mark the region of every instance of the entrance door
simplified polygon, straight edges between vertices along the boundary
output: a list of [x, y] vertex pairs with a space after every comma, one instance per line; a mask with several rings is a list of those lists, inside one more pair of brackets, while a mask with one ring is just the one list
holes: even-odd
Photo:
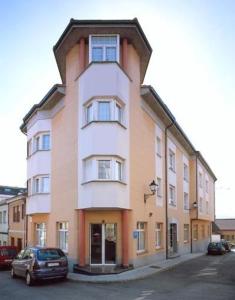
[[171, 223], [170, 226], [170, 248], [173, 253], [177, 253], [177, 224], [173, 223]]
[[115, 264], [116, 262], [116, 224], [91, 224], [90, 229], [90, 263], [93, 264], [98, 264], [102, 265], [107, 264]]

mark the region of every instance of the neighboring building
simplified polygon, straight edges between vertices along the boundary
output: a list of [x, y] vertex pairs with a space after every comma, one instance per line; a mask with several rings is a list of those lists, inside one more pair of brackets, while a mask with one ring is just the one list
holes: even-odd
[[12, 246], [17, 246], [18, 250], [19, 251], [24, 248], [27, 244], [26, 232], [27, 230], [26, 213], [26, 193], [22, 194], [14, 197], [7, 200], [8, 208], [8, 222], [9, 226], [8, 231], [8, 244]]
[[12, 197], [18, 194], [18, 193], [22, 193], [25, 192], [26, 189], [17, 187], [5, 186], [0, 186], [0, 245], [7, 245], [8, 243], [8, 208], [7, 199]]
[[226, 240], [234, 243], [235, 241], [235, 219], [216, 219], [212, 226], [214, 235], [215, 234], [219, 234], [221, 235], [221, 239], [226, 239]]
[[[142, 85], [152, 50], [137, 20], [102, 21], [86, 20], [80, 21], [72, 19], [54, 47], [54, 51], [63, 84], [54, 85], [39, 104], [34, 105], [24, 118], [21, 129], [27, 136], [28, 149], [27, 168], [28, 190], [27, 204], [28, 224], [28, 243], [34, 245], [60, 246], [67, 254], [71, 262], [78, 262], [80, 266], [89, 265], [121, 264], [125, 266], [132, 264], [136, 266], [154, 262], [163, 258], [193, 251], [205, 251], [211, 234], [211, 223], [214, 219], [214, 184], [216, 177], [200, 153], [193, 146], [169, 110], [152, 87]], [[149, 196], [149, 185], [154, 179], [159, 184], [155, 196]]]

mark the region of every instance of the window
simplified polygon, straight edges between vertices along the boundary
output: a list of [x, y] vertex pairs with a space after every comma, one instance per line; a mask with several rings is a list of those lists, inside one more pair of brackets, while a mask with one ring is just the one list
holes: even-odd
[[109, 160], [99, 160], [98, 163], [98, 179], [111, 179], [111, 165], [110, 167], [111, 161]]
[[184, 243], [188, 243], [189, 241], [189, 224], [184, 224]]
[[146, 223], [144, 222], [137, 222], [137, 252], [144, 252], [146, 249]]
[[173, 171], [175, 171], [175, 153], [171, 150], [169, 150], [169, 169]]
[[158, 177], [157, 180], [157, 195], [158, 197], [162, 197], [162, 185], [161, 178]]
[[17, 206], [14, 206], [13, 209], [13, 222], [20, 222], [20, 208], [17, 204]]
[[68, 222], [59, 222], [58, 225], [58, 247], [63, 250], [63, 251], [67, 253], [68, 251]]
[[50, 191], [50, 179], [48, 175], [44, 175], [46, 176], [40, 176], [33, 179], [34, 193], [49, 193]]
[[205, 226], [203, 225], [201, 225], [201, 238], [204, 239], [205, 237]]
[[29, 157], [32, 153], [32, 140], [29, 140], [27, 143], [27, 157]]
[[110, 102], [105, 102], [99, 101], [98, 104], [98, 120], [101, 121], [109, 121], [110, 119]]
[[197, 225], [193, 225], [193, 239], [196, 240], [198, 239], [198, 225], [196, 224]]
[[40, 148], [40, 136], [37, 136], [35, 139], [35, 149], [33, 150], [38, 151]]
[[162, 236], [163, 238], [163, 224], [161, 223], [156, 223], [155, 232], [155, 241], [156, 245], [155, 245], [158, 249], [162, 247], [163, 245]]
[[31, 195], [32, 194], [31, 185], [31, 179], [28, 179], [27, 182], [27, 187], [28, 195]]
[[24, 219], [25, 215], [25, 206], [26, 205], [22, 204], [21, 209], [21, 218]]
[[162, 156], [161, 141], [161, 140], [158, 136], [157, 139], [157, 155], [161, 157]]
[[90, 57], [89, 61], [97, 61], [95, 62], [104, 61], [119, 61], [119, 36], [117, 35], [91, 35], [90, 38], [90, 49], [89, 53]]
[[115, 179], [121, 181], [122, 179], [122, 166], [121, 162], [117, 161], [115, 163]]
[[42, 182], [41, 192], [44, 193], [49, 193], [49, 177], [43, 177], [41, 178]]
[[93, 112], [92, 108], [93, 108], [92, 104], [91, 104], [87, 106], [86, 111], [86, 122], [88, 123], [92, 121], [93, 119]]
[[2, 224], [3, 223], [2, 212], [0, 210], [0, 224]]
[[184, 180], [187, 181], [189, 180], [189, 170], [188, 165], [184, 164], [184, 173], [183, 171], [184, 176]]
[[203, 186], [203, 180], [202, 173], [199, 173], [199, 187], [202, 188]]
[[171, 185], [169, 187], [169, 204], [173, 206], [176, 206], [175, 191], [175, 187]]
[[50, 148], [50, 135], [48, 134], [43, 134], [42, 137], [42, 150], [49, 150]]
[[205, 183], [206, 189], [207, 194], [209, 191], [209, 183], [207, 179]]
[[7, 222], [7, 211], [3, 211], [3, 224], [6, 224]]
[[200, 196], [199, 203], [199, 212], [202, 213], [203, 211], [203, 200]]
[[118, 104], [116, 102], [115, 111], [115, 119], [121, 123], [122, 123], [122, 107]]
[[209, 203], [210, 202], [206, 201], [206, 214], [209, 214]]
[[46, 224], [44, 223], [39, 223], [41, 224], [36, 224], [36, 245], [38, 246], [45, 247], [46, 245]]
[[189, 210], [189, 198], [188, 193], [184, 192], [184, 210]]

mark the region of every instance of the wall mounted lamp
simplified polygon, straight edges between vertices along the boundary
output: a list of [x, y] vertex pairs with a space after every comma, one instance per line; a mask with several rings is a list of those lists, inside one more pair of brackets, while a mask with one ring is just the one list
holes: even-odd
[[158, 185], [156, 184], [154, 180], [149, 184], [149, 185], [151, 192], [150, 194], [144, 194], [144, 203], [146, 203], [146, 200], [151, 196], [155, 195], [155, 194], [157, 190]]
[[196, 201], [194, 203], [193, 201], [192, 207], [187, 210], [192, 210], [198, 208], [198, 205]]

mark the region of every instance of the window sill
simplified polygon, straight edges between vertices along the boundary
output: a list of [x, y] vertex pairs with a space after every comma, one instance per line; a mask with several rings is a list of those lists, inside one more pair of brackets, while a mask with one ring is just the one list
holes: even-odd
[[91, 183], [100, 183], [98, 182], [105, 183], [103, 182], [108, 183], [113, 183], [111, 182], [116, 183], [121, 183], [119, 184], [127, 185], [125, 182], [117, 180], [110, 180], [100, 179], [96, 179], [98, 180], [94, 180], [86, 181], [80, 184], [83, 185]]
[[190, 242], [188, 241], [184, 241], [184, 244], [188, 244]]
[[84, 129], [85, 128], [91, 124], [96, 123], [104, 123], [117, 124], [121, 126], [122, 128], [127, 129], [122, 123], [116, 120], [109, 120], [105, 121], [104, 119], [104, 121], [98, 120], [95, 120], [91, 121], [82, 126], [81, 129]]
[[148, 251], [146, 250], [139, 250], [136, 252], [137, 256], [139, 255], [143, 255], [148, 253]]

